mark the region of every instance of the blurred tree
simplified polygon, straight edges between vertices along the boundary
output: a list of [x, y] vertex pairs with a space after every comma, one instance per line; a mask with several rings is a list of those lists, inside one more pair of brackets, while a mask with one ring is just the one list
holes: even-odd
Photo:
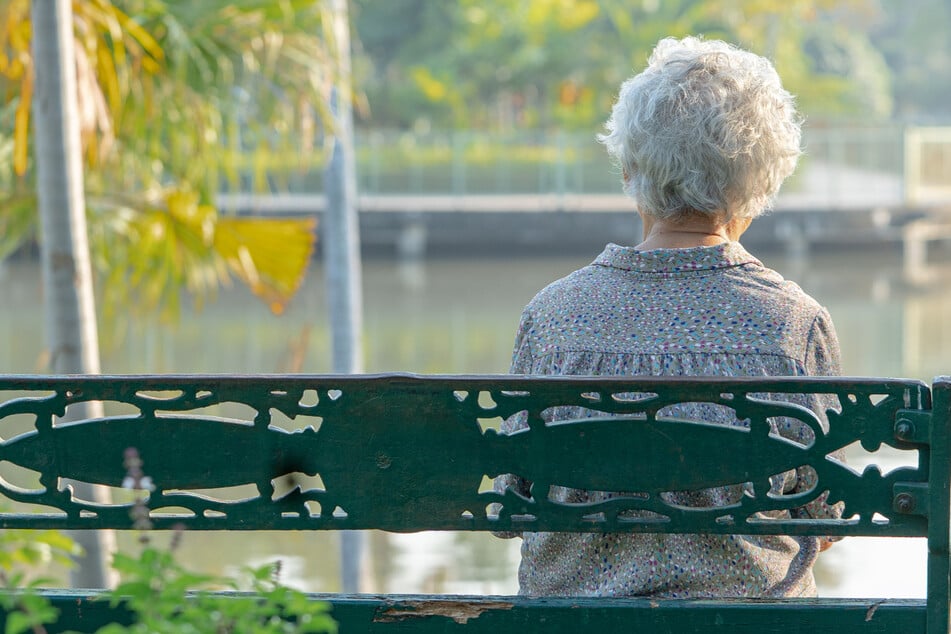
[[724, 39], [773, 58], [788, 88], [799, 96], [801, 107], [812, 117], [867, 111], [882, 117], [890, 111], [889, 70], [868, 37], [876, 0], [759, 0], [740, 4], [731, 0], [529, 0], [457, 0], [435, 3], [424, 0], [395, 0], [385, 3], [356, 0], [356, 29], [368, 59], [363, 69], [374, 125], [407, 127], [424, 118], [436, 125], [482, 128], [542, 127], [591, 128], [605, 119], [620, 82], [642, 67], [655, 43], [662, 37], [695, 34]]
[[[71, 33], [71, 0], [33, 0], [31, 18], [38, 36], [33, 39], [32, 53], [37, 61], [34, 81], [36, 97], [33, 101], [37, 172], [38, 210], [45, 238], [41, 260], [46, 328], [45, 336], [50, 354], [49, 371], [58, 374], [99, 374], [98, 335], [84, 208], [81, 147], [76, 94], [74, 40]], [[115, 546], [115, 535], [109, 531], [75, 531], [72, 536], [84, 552], [71, 576], [74, 587], [94, 588], [110, 586], [107, 555]], [[70, 405], [61, 415], [64, 422], [103, 416], [102, 403], [81, 402]], [[73, 482], [73, 495], [105, 504], [110, 500], [105, 489], [84, 482]]]
[[951, 76], [951, 40], [947, 33], [951, 25], [951, 5], [945, 0], [918, 0], [913, 6], [902, 0], [878, 0], [879, 16], [872, 29], [875, 44], [882, 52], [893, 75], [895, 114], [903, 120], [911, 122], [947, 122], [951, 115], [951, 92], [947, 78]]
[[[275, 156], [291, 162], [314, 151], [326, 120], [326, 98], [334, 77], [322, 34], [324, 4], [310, 0], [243, 0], [239, 2], [174, 0], [74, 0], [75, 61], [91, 240], [96, 268], [106, 276], [102, 288], [107, 310], [122, 306], [160, 307], [166, 317], [177, 316], [180, 288], [186, 287], [199, 301], [236, 275], [278, 313], [300, 284], [312, 251], [314, 236], [312, 220], [262, 220], [218, 213], [213, 201], [222, 181], [250, 172], [256, 187], [265, 183], [265, 165]], [[6, 255], [33, 232], [36, 204], [31, 183], [34, 176], [29, 120], [33, 81], [29, 0], [9, 0], [0, 7], [0, 173], [0, 256]]]
[[422, 112], [439, 123], [444, 123], [451, 119], [453, 108], [449, 102], [450, 96], [438, 86], [427, 92], [425, 83], [420, 84], [411, 77], [414, 66], [435, 61], [436, 57], [453, 46], [453, 38], [457, 30], [459, 8], [457, 1], [433, 2], [429, 0], [388, 0], [384, 2], [369, 0], [354, 0], [351, 4], [352, 19], [356, 33], [354, 71], [358, 82], [373, 105], [372, 120], [402, 127], [413, 125], [417, 113]]
[[891, 74], [882, 55], [871, 42], [870, 28], [877, 13], [874, 0], [765, 0], [739, 5], [729, 0], [707, 0], [696, 4], [696, 23], [709, 24], [714, 32], [746, 48], [765, 55], [773, 60], [786, 88], [796, 95], [800, 107], [811, 119], [860, 114], [867, 119], [880, 119], [890, 116], [892, 107]]

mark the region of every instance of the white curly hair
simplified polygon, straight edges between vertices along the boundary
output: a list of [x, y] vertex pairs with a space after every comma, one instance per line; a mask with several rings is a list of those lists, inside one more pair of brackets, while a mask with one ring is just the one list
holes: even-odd
[[707, 214], [725, 222], [735, 218], [754, 218], [766, 212], [784, 180], [794, 171], [801, 152], [801, 117], [797, 114], [792, 95], [783, 88], [777, 72], [767, 59], [720, 41], [687, 37], [683, 39], [665, 38], [657, 44], [644, 71], [623, 83], [604, 134], [597, 137], [623, 170], [625, 192], [636, 199], [640, 211], [658, 219], [673, 220], [695, 213]]

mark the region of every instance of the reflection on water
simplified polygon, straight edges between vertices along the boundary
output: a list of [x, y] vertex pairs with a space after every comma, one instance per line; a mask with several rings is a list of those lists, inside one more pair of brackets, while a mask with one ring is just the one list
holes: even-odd
[[[368, 261], [364, 268], [366, 368], [369, 372], [470, 373], [505, 372], [521, 308], [539, 288], [594, 258], [483, 260], [437, 260], [398, 265], [388, 261]], [[902, 272], [900, 255], [867, 252], [815, 256], [807, 261], [764, 255], [764, 261], [800, 284], [830, 310], [840, 334], [844, 374], [914, 377], [928, 381], [936, 374], [951, 373], [951, 330], [946, 326], [951, 309], [951, 262], [946, 256], [910, 278]], [[317, 268], [285, 315], [277, 318], [240, 288], [226, 292], [199, 313], [187, 312], [175, 329], [132, 316], [123, 324], [105, 324], [102, 363], [104, 373], [226, 372], [230, 373], [329, 372], [330, 357], [322, 274]], [[368, 558], [364, 568], [367, 591], [509, 593], [515, 591], [518, 540], [501, 540], [483, 534], [445, 534], [391, 535], [371, 533], [367, 542]], [[308, 590], [336, 590], [338, 583], [337, 543], [334, 535], [302, 532], [188, 534], [183, 545], [183, 560], [210, 572], [227, 573], [237, 565], [282, 557], [286, 580]], [[852, 596], [923, 596], [925, 547], [924, 540], [848, 539], [824, 554], [817, 571], [822, 594]], [[0, 373], [40, 372], [43, 355], [40, 277], [35, 264], [13, 262], [0, 271]], [[107, 336], [125, 331], [123, 341], [109, 340]]]

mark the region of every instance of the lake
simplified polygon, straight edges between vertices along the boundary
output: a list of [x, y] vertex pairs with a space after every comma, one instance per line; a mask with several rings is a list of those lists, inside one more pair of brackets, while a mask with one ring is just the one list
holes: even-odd
[[[371, 260], [364, 263], [365, 353], [367, 372], [404, 371], [423, 373], [489, 373], [506, 372], [516, 325], [524, 304], [543, 286], [595, 258], [596, 252], [587, 257], [484, 259], [438, 259], [410, 262]], [[770, 253], [756, 253], [770, 266], [796, 281], [830, 310], [841, 339], [844, 374], [910, 377], [930, 381], [934, 375], [951, 373], [951, 254], [938, 251], [924, 269], [903, 272], [901, 256], [885, 248], [793, 259]], [[200, 311], [186, 309], [177, 325], [161, 324], [149, 316], [132, 313], [101, 325], [103, 373], [217, 373], [330, 372], [330, 349], [322, 271], [317, 265], [284, 315], [276, 317], [242, 288], [227, 289]], [[514, 593], [519, 540], [500, 540], [488, 535], [449, 533], [398, 536], [374, 532], [366, 534], [365, 591], [379, 592]], [[243, 564], [282, 558], [284, 581], [310, 591], [326, 591], [338, 588], [337, 538], [322, 533], [193, 533], [184, 536], [183, 560], [209, 572], [226, 573]], [[851, 538], [835, 546], [821, 557], [816, 573], [823, 596], [924, 596], [925, 540]], [[0, 308], [0, 373], [42, 372], [44, 355], [40, 279], [37, 263], [18, 261], [0, 267], [0, 292], [6, 300]]]

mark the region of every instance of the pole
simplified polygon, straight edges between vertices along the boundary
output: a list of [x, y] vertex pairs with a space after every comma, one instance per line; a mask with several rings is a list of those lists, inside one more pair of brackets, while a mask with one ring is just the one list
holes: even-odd
[[[338, 72], [331, 96], [331, 107], [335, 120], [333, 152], [324, 174], [326, 202], [321, 243], [324, 259], [328, 304], [332, 336], [332, 368], [334, 373], [354, 374], [363, 372], [362, 329], [362, 282], [358, 219], [356, 209], [356, 184], [351, 96], [350, 45], [347, 0], [331, 0], [332, 35]], [[343, 592], [359, 592], [360, 566], [363, 548], [361, 533], [354, 531], [341, 531], [341, 586]]]

